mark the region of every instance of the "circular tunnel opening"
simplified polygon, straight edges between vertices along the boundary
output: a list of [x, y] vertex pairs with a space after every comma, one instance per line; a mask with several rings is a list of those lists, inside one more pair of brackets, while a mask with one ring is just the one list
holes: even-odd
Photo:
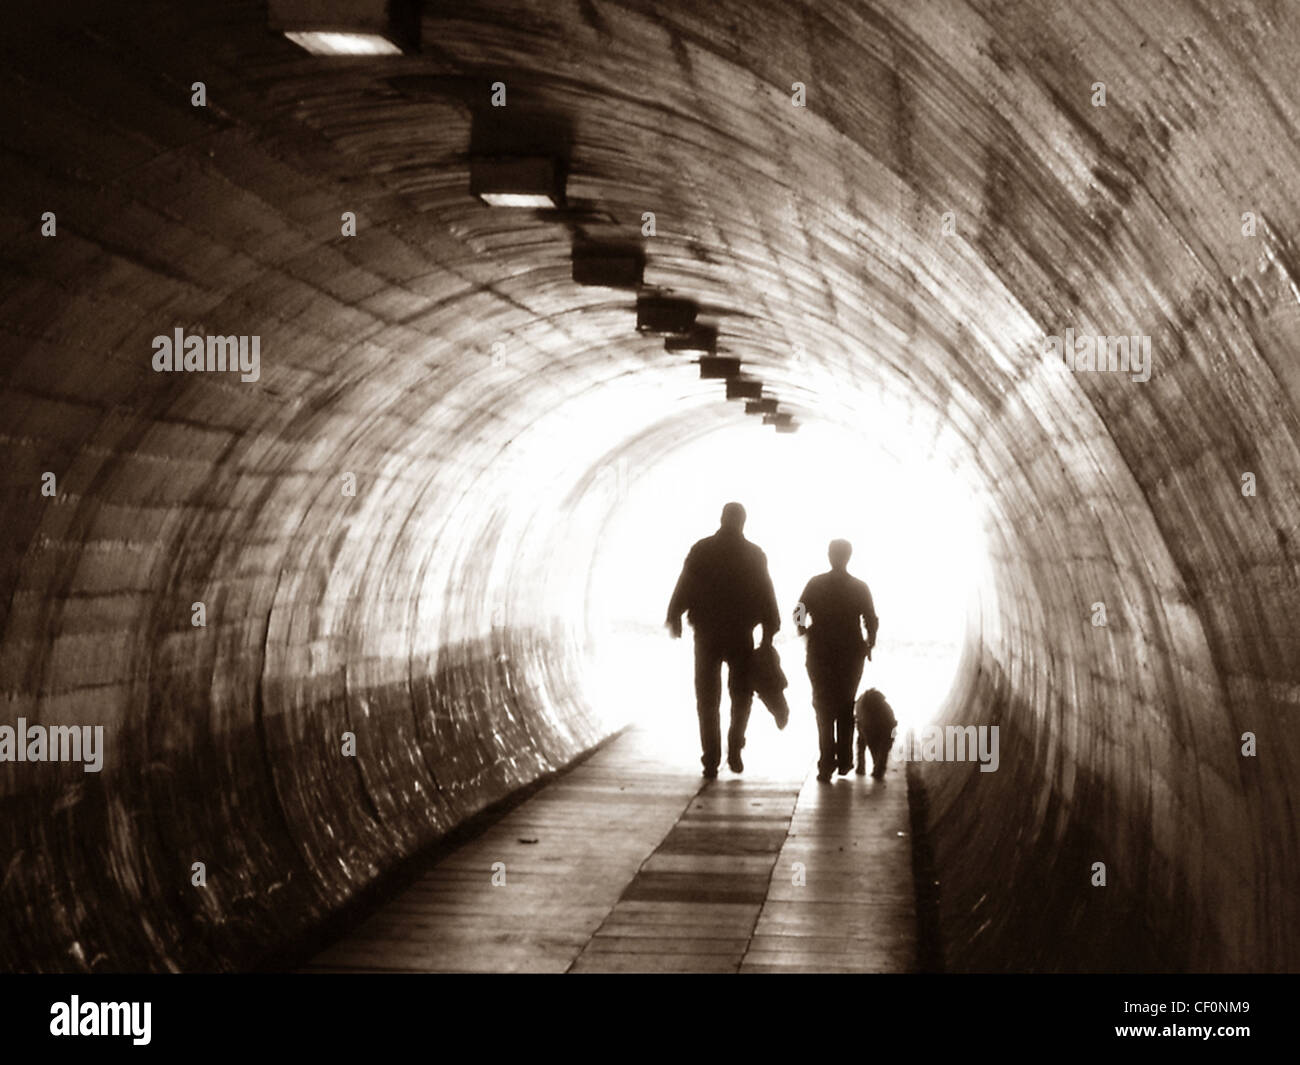
[[[666, 604], [687, 550], [694, 541], [715, 531], [723, 503], [738, 500], [749, 512], [745, 536], [766, 551], [783, 625], [775, 643], [790, 685], [791, 729], [776, 757], [809, 759], [816, 748], [810, 691], [804, 666], [804, 641], [797, 634], [791, 616], [807, 580], [828, 568], [826, 552], [830, 539], [848, 539], [855, 549], [848, 569], [870, 586], [882, 628], [859, 690], [876, 686], [891, 700], [902, 731], [936, 720], [953, 683], [980, 597], [991, 595], [977, 491], [909, 432], [905, 417], [883, 406], [864, 413], [864, 426], [854, 429], [814, 418], [794, 434], [777, 434], [741, 418], [688, 439], [634, 467], [625, 456], [603, 462], [594, 483], [594, 511], [604, 511], [588, 578], [587, 616], [592, 638], [585, 671], [591, 699], [628, 722], [675, 736], [674, 754], [697, 757], [689, 627], [680, 643], [669, 640], [663, 622]], [[772, 747], [772, 724], [757, 702], [751, 742]]]
[[[269, 33], [262, 5], [186, 10], [163, 21], [80, 0], [11, 26], [11, 82], [23, 105], [1, 115], [14, 192], [5, 203], [3, 414], [9, 453], [0, 642], [6, 722], [105, 729], [104, 771], [5, 766], [4, 956], [13, 968], [232, 967], [338, 908], [388, 867], [631, 721], [675, 721], [694, 743], [688, 642], [670, 643], [659, 625], [677, 567], [731, 498], [749, 507], [748, 535], [768, 552], [786, 624], [779, 645], [792, 686], [806, 683], [788, 612], [832, 536], [849, 537], [882, 616], [880, 651], [866, 673], [907, 721], [953, 720], [1003, 729], [1002, 768], [926, 766], [949, 963], [964, 969], [1285, 969], [1300, 957], [1295, 806], [1297, 519], [1296, 238], [1295, 13], [1275, 4], [1076, 11], [1068, 5], [834, 5], [835, 18], [795, 5], [609, 4], [563, 9], [503, 0], [424, 15], [430, 55], [327, 61]], [[684, 356], [637, 332], [638, 292], [582, 282], [577, 248], [635, 243], [645, 291], [688, 299], [803, 423], [780, 437], [744, 419]], [[535, 136], [568, 178], [563, 210], [496, 208], [472, 195], [473, 153]], [[177, 332], [260, 339], [260, 376], [155, 370], [150, 345]], [[1043, 339], [1150, 340], [1143, 375], [1045, 358]], [[189, 889], [189, 864], [226, 869], [202, 895]], [[508, 109], [489, 103], [499, 79], [511, 83]], [[1097, 78], [1110, 82], [1109, 105], [1089, 98]]]

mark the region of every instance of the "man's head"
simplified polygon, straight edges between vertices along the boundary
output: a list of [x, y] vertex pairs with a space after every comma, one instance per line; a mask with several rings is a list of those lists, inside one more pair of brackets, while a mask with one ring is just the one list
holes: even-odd
[[723, 508], [720, 521], [722, 529], [736, 533], [742, 533], [747, 515], [744, 507], [739, 502], [729, 502]]
[[831, 540], [828, 549], [828, 558], [833, 569], [838, 571], [846, 569], [852, 554], [852, 546], [849, 541], [842, 539]]

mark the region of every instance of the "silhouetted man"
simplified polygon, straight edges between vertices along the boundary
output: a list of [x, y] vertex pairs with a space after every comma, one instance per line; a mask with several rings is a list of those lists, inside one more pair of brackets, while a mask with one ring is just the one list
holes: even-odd
[[718, 532], [695, 543], [688, 554], [668, 607], [666, 623], [674, 639], [682, 635], [682, 614], [685, 610], [694, 631], [695, 685], [704, 777], [716, 778], [721, 757], [720, 712], [722, 662], [727, 662], [731, 715], [728, 737], [728, 765], [736, 773], [744, 771], [741, 755], [753, 696], [749, 675], [755, 625], [761, 624], [763, 645], [770, 644], [780, 625], [778, 608], [764, 552], [742, 535], [747, 513], [739, 502], [724, 506]]
[[[853, 549], [847, 540], [832, 540], [827, 551], [832, 570], [810, 579], [794, 612], [799, 635], [807, 635], [807, 664], [818, 727], [820, 754], [818, 765], [818, 781], [829, 782], [836, 767], [841, 775], [848, 773], [853, 765], [854, 701], [865, 663], [876, 641], [878, 622], [868, 585], [849, 574], [846, 568]], [[865, 623], [867, 634], [864, 641], [861, 625]]]

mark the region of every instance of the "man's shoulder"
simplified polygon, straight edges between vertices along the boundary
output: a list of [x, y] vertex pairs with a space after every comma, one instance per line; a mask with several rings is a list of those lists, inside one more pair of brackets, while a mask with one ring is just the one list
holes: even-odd
[[692, 546], [687, 559], [695, 563], [706, 566], [720, 565], [735, 548], [726, 542], [716, 533], [696, 541]]
[[714, 548], [717, 542], [717, 536], [714, 534], [697, 540], [691, 547], [689, 553], [693, 555], [708, 551]]
[[828, 572], [816, 575], [809, 579], [806, 586], [806, 592], [815, 593], [819, 592], [827, 583], [827, 578], [831, 576]]
[[753, 542], [743, 538], [737, 539], [718, 532], [697, 541], [691, 548], [692, 552], [724, 552], [744, 554], [751, 558], [766, 560], [765, 553]]

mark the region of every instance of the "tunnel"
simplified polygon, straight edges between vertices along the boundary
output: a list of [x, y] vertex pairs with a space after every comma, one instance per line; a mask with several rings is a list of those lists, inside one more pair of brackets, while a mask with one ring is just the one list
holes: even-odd
[[[980, 545], [955, 674], [933, 720], [1001, 730], [999, 768], [918, 762], [943, 964], [951, 972], [1280, 972], [1300, 967], [1298, 591], [1300, 106], [1293, 70], [1300, 28], [1295, 7], [1266, 0], [903, 3], [892, 0], [485, 0], [420, 6], [404, 24], [415, 40], [392, 54], [322, 55], [285, 36], [280, 0], [50, 1], [8, 17], [3, 49], [0, 422], [5, 440], [0, 652], [1, 725], [102, 727], [102, 768], [8, 756], [0, 770], [0, 949], [5, 969], [32, 973], [245, 971], [272, 963], [399, 865], [519, 790], [560, 772], [628, 723], [592, 693], [590, 662], [601, 653], [591, 567], [630, 483], [722, 436], [771, 453], [823, 428], [930, 463], [975, 501]], [[232, 368], [184, 367], [189, 339], [229, 355]], [[918, 504], [904, 491], [869, 504], [881, 524]], [[1081, 336], [1097, 337], [1097, 361], [1052, 355]], [[1133, 342], [1129, 366], [1114, 368], [1114, 337]]]

